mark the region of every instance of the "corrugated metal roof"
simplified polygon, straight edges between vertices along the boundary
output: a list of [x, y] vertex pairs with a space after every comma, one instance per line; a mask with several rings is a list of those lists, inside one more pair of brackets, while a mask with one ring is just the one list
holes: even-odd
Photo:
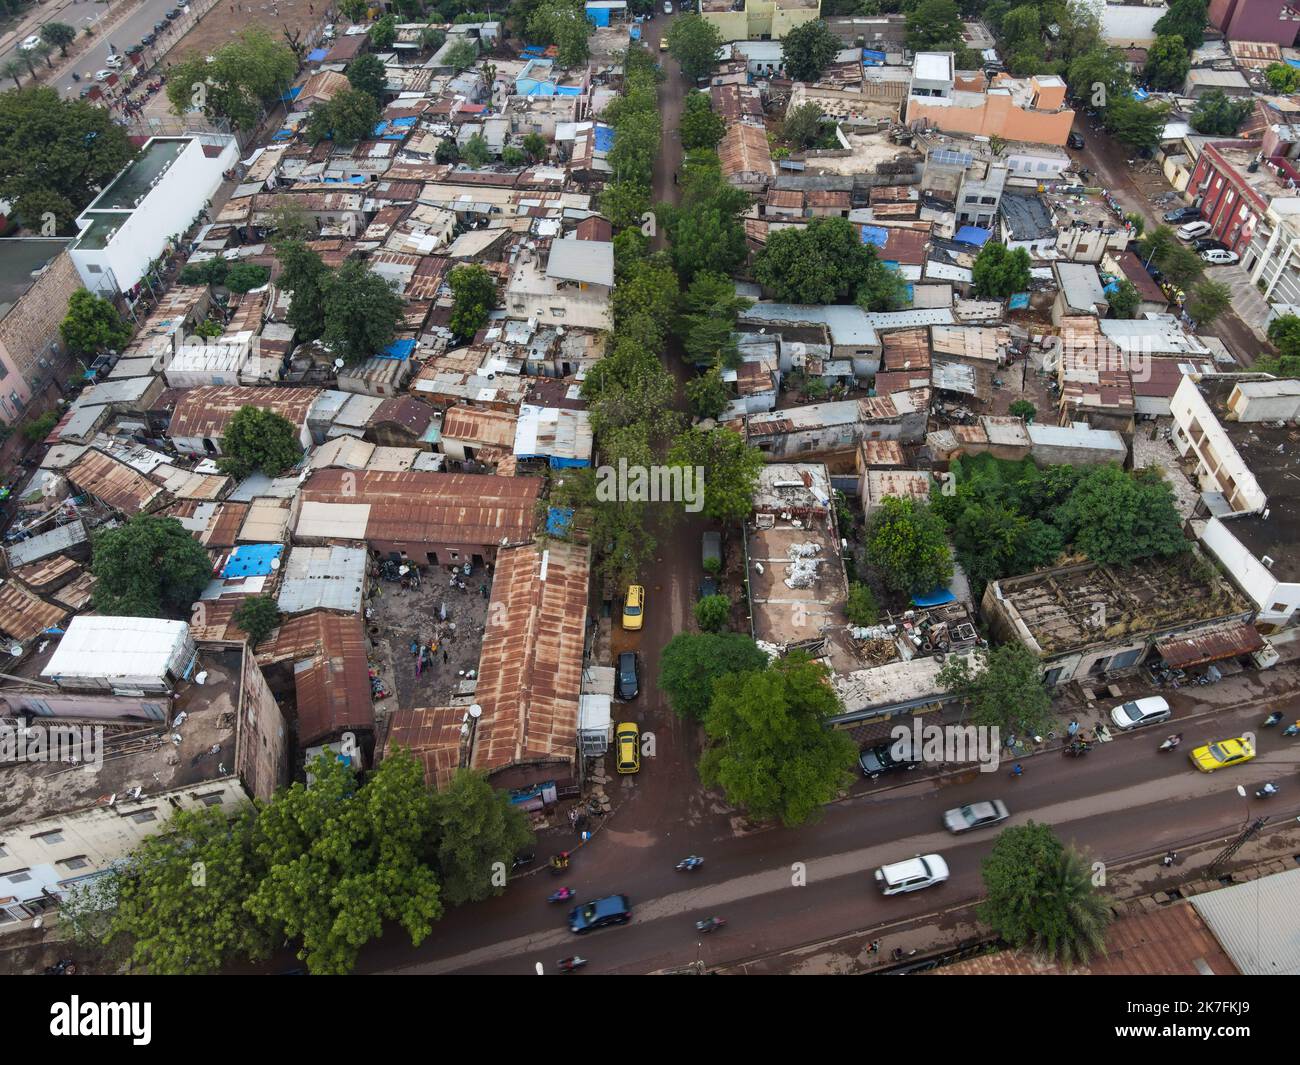
[[1156, 648], [1171, 667], [1182, 668], [1220, 660], [1234, 656], [1252, 653], [1263, 648], [1264, 641], [1254, 626], [1246, 622], [1236, 622], [1198, 633], [1192, 637], [1161, 639], [1156, 642]]
[[282, 580], [277, 602], [282, 613], [291, 614], [320, 608], [355, 613], [360, 610], [364, 595], [367, 554], [365, 549], [334, 545], [326, 547], [294, 547], [282, 569]]
[[161, 679], [180, 662], [190, 641], [189, 625], [185, 622], [156, 618], [83, 615], [72, 619], [65, 634], [40, 675], [46, 678], [112, 678], [127, 683], [137, 679]]
[[441, 706], [398, 710], [391, 718], [384, 756], [388, 757], [400, 748], [410, 751], [424, 766], [426, 784], [437, 789], [445, 789], [455, 772], [462, 764], [465, 744], [461, 734], [462, 724], [467, 711], [464, 706]]
[[67, 611], [52, 605], [31, 594], [14, 581], [0, 582], [0, 633], [11, 639], [24, 643], [33, 639], [50, 627], [60, 627], [68, 616]]
[[483, 642], [475, 696], [483, 711], [475, 732], [472, 767], [491, 771], [524, 761], [552, 758], [572, 760], [575, 753], [587, 611], [589, 572], [589, 548], [556, 540], [544, 551], [531, 544], [498, 553], [487, 617], [503, 619], [488, 626]]
[[515, 442], [517, 416], [509, 412], [477, 409], [461, 406], [448, 408], [442, 424], [441, 436], [444, 441], [452, 440], [510, 448]]
[[1297, 932], [1297, 916], [1300, 912], [1300, 869], [1293, 869], [1245, 883], [1195, 896], [1189, 901], [1211, 930], [1243, 975], [1300, 975], [1300, 936]]
[[121, 514], [131, 516], [145, 511], [165, 500], [167, 494], [164, 489], [130, 467], [93, 448], [84, 453], [67, 473], [68, 480], [81, 490], [90, 493]]
[[316, 388], [283, 387], [204, 386], [187, 390], [176, 402], [168, 430], [169, 438], [221, 438], [230, 420], [241, 406], [249, 405], [280, 414], [296, 427], [304, 426], [309, 411], [322, 391]]

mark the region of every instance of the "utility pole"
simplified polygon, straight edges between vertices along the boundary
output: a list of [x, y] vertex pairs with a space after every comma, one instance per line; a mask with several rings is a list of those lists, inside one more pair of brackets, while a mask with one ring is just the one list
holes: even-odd
[[1228, 846], [1218, 855], [1214, 859], [1207, 868], [1206, 873], [1207, 877], [1214, 877], [1229, 860], [1248, 842], [1259, 834], [1269, 818], [1265, 816], [1259, 818], [1248, 824]]

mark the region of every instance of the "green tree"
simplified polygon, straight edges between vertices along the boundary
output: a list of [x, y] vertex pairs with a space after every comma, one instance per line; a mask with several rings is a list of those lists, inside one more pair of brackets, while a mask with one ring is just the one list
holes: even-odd
[[1067, 74], [1067, 84], [1072, 95], [1078, 100], [1092, 107], [1104, 108], [1112, 101], [1131, 93], [1132, 81], [1128, 71], [1126, 57], [1123, 51], [1117, 47], [1098, 46], [1078, 56], [1070, 63]]
[[744, 191], [731, 186], [722, 179], [717, 157], [711, 154], [691, 153], [682, 183], [681, 201], [677, 206], [661, 204], [657, 213], [669, 236], [673, 266], [683, 281], [689, 282], [700, 272], [714, 272], [729, 275], [740, 268], [749, 254], [741, 216], [748, 207], [749, 197]]
[[1003, 830], [981, 868], [987, 898], [978, 911], [981, 919], [1014, 948], [1028, 948], [1052, 960], [1068, 964], [1082, 964], [1103, 950], [1111, 911], [1094, 884], [1089, 864], [1076, 852], [1065, 847], [1055, 836], [1050, 826], [1033, 822]]
[[1141, 237], [1137, 244], [1137, 253], [1145, 264], [1154, 261], [1157, 265], [1166, 254], [1169, 248], [1178, 246], [1175, 233], [1168, 225], [1157, 224], [1155, 228]]
[[1270, 87], [1276, 94], [1289, 95], [1300, 89], [1300, 69], [1286, 64], [1274, 63], [1263, 72]]
[[274, 232], [274, 242], [281, 243], [288, 240], [307, 240], [318, 236], [318, 226], [302, 207], [290, 200], [277, 203], [269, 213], [268, 228]]
[[226, 281], [231, 268], [230, 262], [219, 256], [186, 264], [178, 274], [178, 282], [187, 285], [223, 285]]
[[67, 46], [75, 40], [76, 36], [75, 28], [67, 24], [59, 22], [51, 22], [43, 25], [40, 29], [39, 33], [42, 39], [48, 44], [59, 49], [61, 56], [67, 57]]
[[1123, 278], [1118, 283], [1115, 289], [1107, 294], [1107, 301], [1111, 317], [1119, 319], [1131, 319], [1136, 316], [1141, 297], [1137, 288], [1129, 279]]
[[704, 471], [703, 512], [705, 517], [724, 522], [739, 522], [750, 513], [753, 503], [753, 495], [764, 460], [762, 454], [735, 431], [727, 428], [704, 429], [692, 428], [677, 437], [668, 454], [668, 464]]
[[678, 62], [684, 76], [693, 82], [712, 73], [717, 63], [717, 54], [725, 42], [717, 27], [698, 14], [685, 14], [677, 17], [669, 27], [666, 36], [669, 54]]
[[267, 636], [280, 625], [281, 615], [275, 599], [268, 595], [245, 597], [231, 616], [234, 624], [248, 635], [250, 646], [254, 648]]
[[1008, 411], [1011, 416], [1020, 418], [1031, 423], [1036, 415], [1036, 409], [1034, 405], [1031, 401], [1023, 399], [1018, 399], [1010, 404]]
[[119, 527], [101, 530], [93, 539], [92, 571], [96, 578], [93, 596], [94, 608], [102, 614], [142, 617], [188, 614], [191, 605], [211, 578], [212, 567], [206, 551], [176, 519], [137, 514]]
[[908, 596], [928, 593], [939, 587], [946, 587], [953, 575], [953, 566], [943, 521], [928, 504], [909, 498], [886, 497], [868, 523], [865, 541], [867, 561], [879, 570], [883, 583], [894, 592]]
[[1180, 35], [1157, 36], [1148, 49], [1147, 59], [1142, 71], [1148, 83], [1154, 89], [1175, 91], [1181, 89], [1190, 69], [1190, 60], [1186, 43]]
[[1054, 521], [1066, 539], [1095, 562], [1125, 565], [1153, 556], [1170, 556], [1187, 551], [1190, 547], [1182, 532], [1182, 520], [1175, 507], [1172, 489], [1155, 468], [1129, 474], [1113, 463], [1093, 467], [1079, 480], [1070, 496], [1055, 510]]
[[1254, 98], [1231, 100], [1222, 90], [1215, 89], [1202, 94], [1189, 120], [1195, 131], [1202, 134], [1232, 136], [1254, 109]]
[[472, 41], [467, 39], [460, 41], [450, 49], [443, 57], [443, 63], [458, 73], [468, 68], [476, 62], [479, 54], [477, 45]]
[[531, 132], [523, 136], [522, 147], [532, 161], [536, 162], [545, 159], [548, 154], [548, 146], [546, 141], [539, 133]]
[[709, 419], [716, 419], [727, 409], [731, 396], [723, 379], [720, 365], [715, 365], [704, 373], [687, 381], [684, 387], [692, 413], [698, 418]]
[[496, 298], [496, 284], [492, 275], [482, 266], [476, 264], [454, 268], [449, 274], [449, 282], [453, 295], [453, 307], [450, 322], [450, 326], [458, 341], [467, 343], [487, 322]]
[[976, 294], [982, 298], [1004, 299], [1015, 293], [1027, 291], [1029, 287], [1031, 261], [1026, 250], [1022, 248], [1012, 250], [1001, 244], [987, 242], [972, 266], [973, 281]]
[[356, 59], [347, 67], [346, 76], [352, 89], [366, 94], [372, 97], [377, 105], [382, 107], [386, 96], [387, 76], [383, 63], [375, 54], [363, 54]]
[[795, 149], [807, 148], [816, 145], [821, 137], [824, 118], [820, 108], [815, 102], [810, 101], [788, 109], [780, 128], [780, 139]]
[[743, 808], [757, 820], [778, 819], [789, 828], [808, 822], [847, 784], [858, 752], [846, 733], [826, 728], [826, 720], [841, 710], [825, 667], [796, 652], [758, 672], [725, 675], [714, 681], [714, 695], [702, 722], [709, 743], [699, 762], [700, 779], [709, 787], [721, 787], [729, 803]]
[[659, 687], [665, 693], [672, 708], [680, 717], [699, 720], [704, 716], [712, 700], [714, 682], [723, 676], [761, 671], [766, 668], [769, 659], [749, 636], [734, 632], [696, 634], [683, 632], [675, 634], [663, 650], [660, 661]]
[[[1289, 313], [1279, 315], [1268, 324], [1267, 335], [1269, 340], [1277, 349], [1280, 357], [1300, 357], [1300, 316]], [[1257, 359], [1255, 366], [1260, 365]]]
[[69, 298], [68, 311], [60, 326], [61, 335], [71, 351], [76, 355], [89, 356], [112, 350], [120, 350], [132, 336], [132, 330], [109, 301], [84, 289], [76, 289]]
[[582, 0], [543, 0], [528, 19], [528, 31], [531, 38], [545, 44], [555, 44], [558, 49], [558, 62], [561, 67], [570, 68], [584, 66], [590, 55], [588, 39], [593, 27], [587, 18]]
[[282, 267], [278, 280], [279, 287], [293, 294], [286, 321], [295, 327], [301, 340], [310, 341], [319, 338], [324, 331], [326, 296], [333, 275], [315, 250], [301, 240], [286, 240], [275, 245], [276, 254]]
[[1168, 113], [1168, 104], [1151, 105], [1142, 103], [1129, 96], [1124, 96], [1110, 103], [1103, 115], [1103, 124], [1108, 131], [1127, 146], [1135, 150], [1152, 149], [1158, 146], [1164, 130]]
[[513, 168], [519, 168], [523, 166], [527, 160], [527, 154], [520, 148], [513, 145], [506, 145], [502, 152], [501, 161], [506, 167]]
[[1050, 699], [1043, 685], [1040, 666], [1037, 657], [1020, 643], [1012, 643], [990, 650], [980, 649], [969, 655], [950, 655], [937, 675], [938, 684], [970, 708], [972, 723], [979, 727], [1000, 729], [1006, 735], [1027, 736], [1040, 734], [1048, 728], [1050, 719]]
[[196, 108], [209, 119], [227, 119], [233, 128], [243, 131], [255, 128], [268, 107], [275, 103], [291, 86], [298, 69], [297, 55], [288, 45], [276, 42], [264, 29], [254, 27], [244, 31], [240, 38], [219, 48], [209, 57], [200, 52], [193, 53], [169, 69], [165, 90], [174, 113], [181, 116]]
[[462, 768], [453, 775], [446, 789], [434, 795], [433, 806], [436, 843], [434, 862], [440, 880], [443, 900], [452, 905], [482, 901], [505, 891], [504, 873], [508, 872], [513, 856], [534, 842], [534, 833], [525, 815], [511, 803], [507, 792], [492, 787], [481, 773]]
[[1173, 0], [1164, 16], [1156, 22], [1154, 28], [1157, 35], [1180, 37], [1186, 49], [1200, 48], [1204, 41], [1204, 34], [1208, 21], [1206, 0]]
[[856, 301], [863, 309], [873, 312], [884, 312], [900, 310], [910, 302], [908, 282], [899, 271], [876, 259], [869, 268], [867, 276], [857, 294]]
[[600, 194], [600, 209], [609, 220], [615, 231], [638, 225], [649, 209], [649, 195], [645, 186], [635, 180], [609, 182]]
[[250, 405], [244, 405], [238, 409], [227, 425], [222, 442], [222, 455], [218, 462], [221, 472], [240, 480], [257, 470], [275, 477], [299, 463], [304, 450], [298, 440], [298, 432], [291, 422], [273, 411]]
[[58, 416], [55, 411], [48, 411], [35, 419], [23, 424], [21, 431], [25, 439], [32, 443], [37, 443], [49, 435], [58, 421]]
[[879, 621], [879, 608], [874, 595], [867, 585], [857, 582], [849, 584], [849, 592], [846, 604], [846, 615], [851, 624], [857, 626], [873, 626]]
[[350, 363], [361, 361], [379, 353], [391, 342], [403, 315], [404, 302], [385, 279], [370, 270], [363, 262], [352, 260], [343, 264], [332, 276], [325, 294], [324, 326], [321, 339], [334, 354]]
[[807, 227], [781, 230], [770, 235], [767, 245], [755, 258], [752, 272], [756, 281], [771, 290], [777, 301], [810, 304], [844, 303], [854, 299], [862, 287], [873, 276], [873, 267], [879, 262], [872, 246], [863, 244], [852, 225], [843, 218], [813, 218]]
[[368, 36], [373, 47], [381, 51], [390, 48], [396, 40], [397, 30], [396, 18], [390, 14], [386, 14], [377, 20], [368, 30]]
[[265, 285], [269, 279], [270, 271], [265, 267], [258, 264], [247, 262], [241, 262], [230, 266], [225, 278], [224, 285], [230, 291], [236, 293], [245, 293]]
[[1199, 328], [1207, 326], [1228, 310], [1232, 302], [1232, 293], [1229, 286], [1220, 282], [1205, 280], [1196, 285], [1188, 295], [1185, 304], [1185, 310]]
[[712, 110], [709, 96], [702, 92], [694, 91], [687, 95], [679, 127], [680, 138], [683, 149], [690, 150], [702, 148], [713, 149], [720, 143], [726, 129], [723, 119]]
[[481, 168], [487, 165], [491, 160], [491, 150], [485, 138], [480, 133], [473, 133], [461, 149], [461, 159], [473, 168]]
[[748, 309], [753, 301], [738, 295], [733, 281], [722, 273], [706, 271], [696, 275], [683, 294], [680, 314], [675, 330], [680, 338], [687, 358], [696, 365], [706, 365], [720, 360], [723, 366], [734, 366], [739, 357], [735, 342], [734, 331], [739, 314]]
[[956, 49], [962, 45], [964, 29], [959, 8], [952, 0], [921, 0], [906, 16], [906, 40], [907, 46], [912, 52]]
[[75, 218], [131, 159], [135, 152], [122, 127], [112, 120], [109, 110], [78, 100], [63, 100], [54, 89], [31, 86], [25, 90], [0, 93], [0, 199], [9, 200], [16, 215], [32, 230], [48, 236], [45, 213], [53, 214], [58, 232], [71, 233]]
[[352, 770], [334, 758], [322, 756], [313, 763], [311, 788], [297, 782], [260, 810], [252, 853], [267, 869], [244, 905], [260, 926], [271, 925], [279, 935], [301, 942], [299, 954], [313, 974], [349, 973], [362, 946], [383, 934], [385, 921], [395, 922], [407, 932], [414, 947], [428, 937], [443, 908], [436, 876], [428, 861], [435, 845], [435, 799], [423, 781], [423, 766], [405, 751], [385, 757], [373, 774], [359, 787]]
[[329, 138], [339, 144], [352, 144], [372, 136], [381, 114], [379, 105], [373, 96], [366, 92], [354, 89], [344, 89], [326, 102], [315, 105], [310, 110], [306, 133], [308, 139], [314, 144]]
[[1157, 265], [1167, 279], [1180, 289], [1187, 290], [1203, 275], [1204, 266], [1197, 253], [1187, 246], [1179, 244], [1174, 244], [1166, 247], [1157, 258]]
[[843, 46], [822, 19], [813, 19], [788, 30], [782, 40], [782, 52], [785, 70], [788, 77], [795, 81], [816, 82]]
[[718, 594], [703, 597], [696, 602], [693, 611], [697, 625], [704, 632], [716, 633], [722, 631], [729, 623], [731, 612], [731, 601], [727, 596]]

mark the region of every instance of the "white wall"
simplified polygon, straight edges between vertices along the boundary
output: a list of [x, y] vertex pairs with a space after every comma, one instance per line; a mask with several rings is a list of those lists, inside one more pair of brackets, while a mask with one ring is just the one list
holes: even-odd
[[[1210, 518], [1200, 535], [1201, 542], [1218, 560], [1234, 581], [1259, 609], [1256, 622], [1280, 626], [1287, 624], [1300, 604], [1300, 584], [1279, 582], [1262, 562], [1238, 540], [1231, 530], [1231, 521], [1224, 522], [1217, 518]], [[1273, 609], [1280, 605], [1282, 609]]]

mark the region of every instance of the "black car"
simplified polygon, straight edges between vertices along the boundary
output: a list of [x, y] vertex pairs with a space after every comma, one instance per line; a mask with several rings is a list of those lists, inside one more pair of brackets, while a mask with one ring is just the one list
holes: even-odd
[[911, 750], [906, 748], [901, 751], [895, 750], [895, 744], [889, 743], [864, 749], [860, 752], [859, 763], [864, 775], [869, 779], [877, 779], [881, 774], [900, 769], [907, 770], [915, 769], [919, 763]]
[[632, 700], [639, 694], [639, 672], [637, 656], [635, 652], [623, 652], [618, 656], [617, 675], [617, 695], [624, 700]]
[[1200, 219], [1199, 209], [1195, 207], [1186, 206], [1171, 210], [1163, 215], [1163, 221], [1170, 224], [1183, 224]]
[[1077, 150], [1082, 150], [1085, 146], [1085, 141], [1082, 135], [1076, 132], [1072, 132], [1068, 135], [1067, 142], [1069, 148]]
[[135, 44], [128, 48], [125, 53], [128, 57], [138, 54], [142, 51], [144, 46], [141, 44]]
[[1207, 237], [1196, 239], [1193, 243], [1194, 250], [1198, 252], [1209, 250], [1229, 250], [1228, 245], [1215, 238]]
[[142, 46], [149, 46], [156, 42], [157, 37], [155, 33], [151, 33], [144, 36], [141, 42]]
[[699, 592], [700, 599], [710, 596], [719, 594], [719, 585], [717, 579], [710, 575], [706, 575], [701, 582]]
[[165, 19], [170, 22], [179, 17], [181, 13], [177, 7], [166, 12], [164, 16]]
[[160, 33], [166, 28], [166, 21], [159, 21], [154, 24], [153, 30], [155, 34]]
[[512, 869], [516, 870], [527, 866], [535, 861], [535, 852], [530, 851], [520, 853], [515, 855], [512, 861]]

